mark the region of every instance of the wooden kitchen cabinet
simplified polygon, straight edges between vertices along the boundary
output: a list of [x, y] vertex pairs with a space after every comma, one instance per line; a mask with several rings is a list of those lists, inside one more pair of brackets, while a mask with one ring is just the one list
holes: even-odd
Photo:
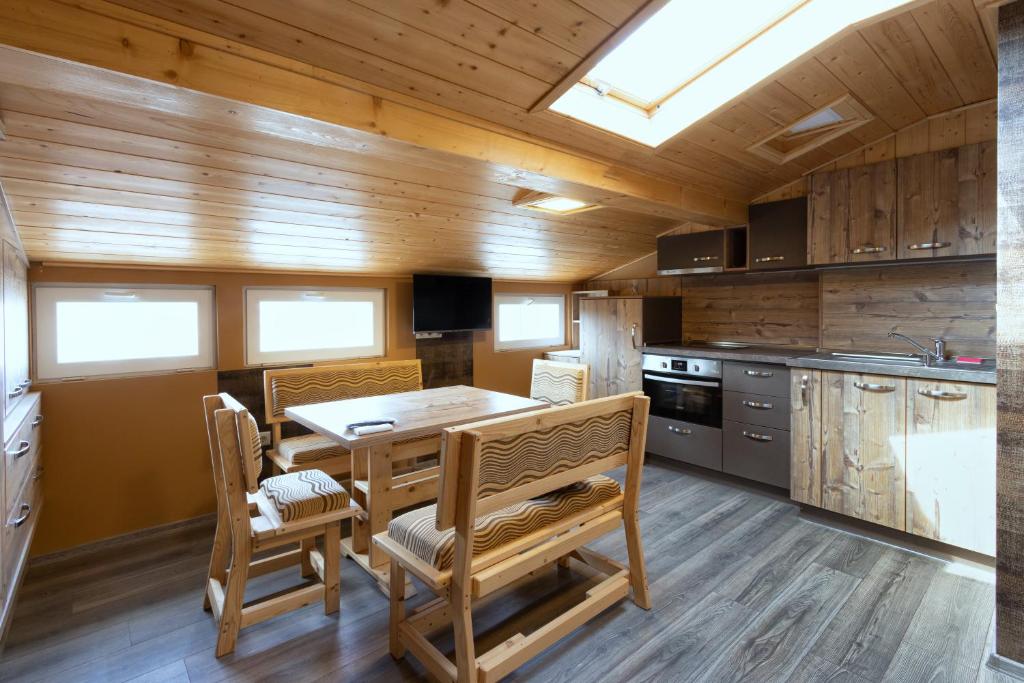
[[4, 355], [5, 415], [10, 415], [21, 397], [25, 395], [29, 387], [29, 344], [27, 266], [19, 250], [8, 242], [2, 241], [3, 259], [3, 343]]
[[907, 532], [990, 555], [995, 555], [996, 425], [996, 390], [995, 386], [920, 380], [910, 380], [908, 384], [908, 410], [906, 498]]
[[899, 258], [918, 259], [985, 254], [994, 254], [996, 250], [996, 145], [990, 141], [898, 159], [898, 222]]
[[749, 207], [749, 269], [755, 271], [801, 267], [806, 265], [807, 225], [807, 198], [801, 197], [794, 199], [754, 204]]
[[826, 371], [822, 373], [821, 459], [822, 463], [822, 507], [831, 511], [901, 530], [906, 529], [906, 502], [905, 483], [906, 461], [906, 379], [898, 377]]
[[790, 406], [791, 462], [790, 498], [798, 502], [820, 507], [822, 492], [821, 415], [822, 371], [796, 368], [791, 371]]
[[894, 160], [864, 166], [812, 174], [808, 211], [808, 264], [828, 264], [888, 260], [896, 258], [896, 219], [897, 167]]

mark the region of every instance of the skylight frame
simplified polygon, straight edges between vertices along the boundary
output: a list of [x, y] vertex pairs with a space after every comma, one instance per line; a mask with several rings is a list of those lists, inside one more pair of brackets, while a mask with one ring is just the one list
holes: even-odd
[[[612, 94], [601, 96], [585, 80], [599, 58], [595, 57], [583, 63], [532, 108], [531, 112], [546, 109], [659, 151], [670, 145], [687, 128], [726, 106], [735, 99], [816, 50], [865, 25], [877, 22], [903, 11], [904, 7], [916, 0], [859, 0], [855, 3], [826, 0], [805, 0], [755, 36], [685, 84], [651, 111], [636, 106], [635, 98], [622, 98]], [[623, 28], [633, 32], [656, 13], [652, 13], [639, 22], [632, 22]], [[613, 49], [626, 39], [616, 33], [608, 42]]]
[[[513, 205], [558, 216], [567, 216], [590, 211], [601, 207], [598, 203], [576, 198], [544, 192], [525, 190], [513, 201]], [[568, 210], [556, 210], [540, 205], [553, 199], [562, 199], [582, 203], [582, 205]]]

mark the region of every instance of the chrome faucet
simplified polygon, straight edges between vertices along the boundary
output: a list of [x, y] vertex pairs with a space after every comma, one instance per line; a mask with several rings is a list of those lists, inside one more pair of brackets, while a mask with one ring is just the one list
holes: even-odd
[[941, 337], [930, 339], [934, 344], [934, 351], [927, 348], [917, 342], [913, 339], [903, 334], [897, 332], [895, 326], [887, 335], [889, 338], [900, 339], [908, 343], [921, 352], [921, 356], [922, 360], [926, 366], [931, 366], [934, 361], [944, 361], [946, 358], [945, 340]]

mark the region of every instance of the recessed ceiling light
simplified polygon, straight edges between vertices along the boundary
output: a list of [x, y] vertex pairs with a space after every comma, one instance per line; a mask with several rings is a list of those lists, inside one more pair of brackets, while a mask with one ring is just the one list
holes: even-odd
[[551, 104], [549, 109], [655, 148], [785, 67], [844, 29], [905, 4], [911, 0], [737, 0], [715, 3], [697, 3], [690, 0], [672, 0], [603, 58], [595, 67]]
[[551, 213], [566, 215], [598, 208], [597, 204], [576, 199], [566, 197], [531, 191], [515, 200], [514, 205]]

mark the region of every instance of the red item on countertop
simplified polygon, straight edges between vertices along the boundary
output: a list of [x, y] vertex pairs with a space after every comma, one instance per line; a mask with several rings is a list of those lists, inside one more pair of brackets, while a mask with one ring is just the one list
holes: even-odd
[[978, 357], [957, 356], [955, 359], [955, 362], [961, 364], [970, 364], [979, 365], [983, 363], [983, 359]]

